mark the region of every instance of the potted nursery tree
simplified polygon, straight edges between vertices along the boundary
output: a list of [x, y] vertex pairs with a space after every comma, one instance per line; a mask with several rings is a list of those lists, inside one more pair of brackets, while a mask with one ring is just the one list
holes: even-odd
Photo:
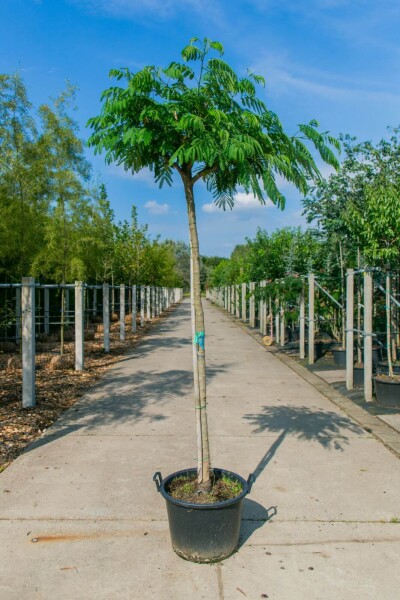
[[[237, 190], [242, 189], [253, 194], [264, 205], [268, 197], [280, 208], [284, 207], [285, 199], [279, 191], [275, 179], [278, 174], [295, 185], [300, 192], [306, 193], [309, 182], [320, 179], [320, 173], [305, 142], [310, 141], [324, 161], [338, 168], [338, 162], [331, 147], [339, 149], [339, 143], [326, 133], [319, 133], [316, 121], [299, 126], [297, 136], [287, 136], [278, 118], [256, 95], [255, 85], [264, 83], [263, 78], [250, 72], [241, 79], [222, 58], [223, 46], [218, 42], [193, 38], [182, 52], [182, 62], [173, 62], [165, 68], [148, 66], [133, 74], [127, 68], [111, 71], [111, 76], [125, 83], [124, 87], [114, 86], [103, 92], [101, 114], [89, 120], [89, 125], [93, 130], [89, 143], [97, 152], [106, 151], [106, 163], [116, 162], [134, 174], [145, 168], [150, 169], [160, 186], [172, 183], [174, 173], [181, 179], [185, 196], [189, 227], [191, 255], [191, 288], [194, 355], [194, 389], [198, 447], [197, 469], [185, 469], [162, 480], [160, 473], [155, 475], [157, 486], [167, 501], [172, 542], [175, 551], [183, 557], [200, 562], [223, 559], [238, 547], [241, 501], [252, 485], [235, 474], [211, 467], [207, 421], [206, 392], [205, 333], [200, 288], [200, 260], [194, 194], [195, 183], [203, 180], [220, 208], [233, 207]], [[179, 481], [195, 488], [189, 501], [173, 497], [173, 489]], [[221, 480], [231, 488], [225, 500], [213, 495], [214, 488], [220, 487]]]
[[377, 401], [386, 406], [400, 406], [400, 376], [394, 372], [391, 351], [391, 293], [390, 270], [397, 267], [400, 254], [400, 207], [398, 199], [398, 190], [397, 173], [390, 161], [382, 161], [375, 181], [366, 185], [364, 192], [364, 202], [362, 206], [352, 206], [350, 210], [350, 218], [362, 244], [362, 251], [365, 259], [374, 265], [382, 265], [386, 272], [385, 288], [386, 342], [387, 357], [386, 370], [382, 370], [373, 377]]

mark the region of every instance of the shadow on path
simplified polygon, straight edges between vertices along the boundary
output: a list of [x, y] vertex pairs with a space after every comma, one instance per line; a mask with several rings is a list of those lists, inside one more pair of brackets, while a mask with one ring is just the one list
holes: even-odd
[[252, 433], [261, 433], [265, 431], [279, 432], [279, 436], [263, 456], [254, 471], [255, 478], [258, 478], [275, 455], [286, 436], [291, 435], [302, 441], [315, 441], [322, 445], [326, 450], [334, 450], [343, 451], [345, 446], [349, 443], [349, 439], [344, 432], [359, 435], [366, 433], [362, 428], [348, 418], [332, 411], [313, 410], [307, 407], [281, 406], [277, 407], [265, 406], [260, 414], [245, 414], [244, 418], [256, 427]]
[[[170, 417], [161, 409], [174, 398], [191, 398], [193, 391], [193, 376], [191, 371], [174, 369], [167, 371], [138, 371], [131, 374], [122, 376], [118, 374], [114, 377], [99, 382], [92, 390], [98, 396], [94, 399], [90, 394], [63, 414], [44, 435], [28, 447], [25, 452], [35, 449], [71, 433], [75, 433], [82, 429], [86, 435], [95, 434], [96, 430], [105, 426], [115, 427], [124, 424], [128, 427], [143, 421], [147, 422], [150, 427], [152, 423], [163, 421]], [[207, 367], [207, 379], [211, 380], [217, 375], [225, 371], [225, 366], [221, 365], [217, 367]]]
[[276, 507], [271, 507], [266, 509], [260, 504], [252, 500], [245, 498], [243, 501], [243, 509], [241, 525], [241, 530], [239, 544], [239, 548], [243, 546], [256, 530], [262, 527], [278, 513]]

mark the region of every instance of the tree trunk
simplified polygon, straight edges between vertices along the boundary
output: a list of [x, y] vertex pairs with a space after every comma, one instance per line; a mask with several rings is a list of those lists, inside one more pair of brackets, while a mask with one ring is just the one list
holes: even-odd
[[[357, 280], [358, 285], [357, 286], [357, 361], [360, 365], [362, 361], [362, 353], [361, 330], [361, 282], [360, 273], [358, 273]], [[358, 245], [357, 250], [357, 268], [359, 272], [361, 268], [361, 260], [360, 249]]]
[[340, 240], [339, 243], [340, 266], [341, 276], [341, 302], [342, 306], [341, 313], [342, 319], [341, 330], [342, 344], [342, 348], [346, 348], [346, 320], [345, 297], [345, 282], [344, 265], [342, 244]]
[[[199, 385], [199, 376], [197, 355], [198, 353], [196, 345], [192, 343], [193, 357], [193, 369], [194, 389], [195, 407], [200, 406]], [[191, 311], [192, 338], [194, 341], [196, 332], [195, 321], [194, 299], [193, 286], [193, 256], [190, 243], [190, 289]], [[202, 449], [202, 438], [200, 412], [197, 409], [196, 412], [197, 445], [198, 449]], [[197, 462], [197, 472], [201, 474], [203, 463], [202, 456], [202, 451], [199, 450], [197, 454], [198, 461]]]
[[388, 371], [388, 375], [393, 378], [393, 369], [391, 351], [391, 312], [390, 281], [390, 275], [388, 272], [386, 275], [386, 327], [387, 349]]
[[198, 439], [198, 488], [205, 491], [211, 488], [210, 475], [210, 457], [206, 402], [206, 378], [205, 355], [205, 339], [204, 316], [201, 300], [200, 273], [200, 259], [193, 188], [193, 184], [190, 177], [183, 177], [188, 216], [190, 238], [192, 267], [191, 280], [191, 296], [194, 318], [194, 337], [193, 342], [196, 348], [196, 358], [193, 362], [194, 368], [195, 403]]
[[61, 314], [60, 335], [60, 355], [63, 355], [64, 351], [64, 338], [65, 316], [65, 290], [64, 286], [62, 286], [61, 291]]

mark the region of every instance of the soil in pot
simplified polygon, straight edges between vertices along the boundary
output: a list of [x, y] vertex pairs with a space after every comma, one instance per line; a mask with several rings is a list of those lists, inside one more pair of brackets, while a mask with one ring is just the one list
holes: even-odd
[[[387, 361], [382, 361], [378, 363], [377, 372], [380, 374], [387, 374], [388, 372], [388, 365]], [[400, 362], [394, 362], [393, 364], [392, 362], [393, 371], [394, 375], [400, 375]]]
[[209, 493], [199, 492], [197, 488], [197, 476], [181, 476], [173, 480], [169, 487], [169, 493], [172, 498], [190, 503], [199, 504], [211, 504], [221, 502], [235, 498], [241, 494], [243, 488], [240, 482], [224, 475], [219, 479], [212, 481], [212, 487]]

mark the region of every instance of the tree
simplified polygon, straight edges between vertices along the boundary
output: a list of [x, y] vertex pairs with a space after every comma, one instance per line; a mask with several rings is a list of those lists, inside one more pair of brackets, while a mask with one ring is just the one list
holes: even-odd
[[32, 259], [37, 253], [42, 243], [43, 231], [46, 221], [48, 206], [47, 174], [43, 150], [32, 114], [32, 106], [28, 99], [25, 86], [19, 74], [11, 75], [0, 75], [0, 235], [2, 242], [0, 249], [0, 271], [9, 277], [16, 276], [21, 277], [28, 274]]
[[90, 193], [91, 202], [86, 205], [86, 214], [82, 224], [80, 224], [80, 232], [77, 249], [79, 254], [80, 259], [85, 266], [85, 277], [87, 281], [100, 282], [106, 282], [110, 280], [111, 274], [114, 267], [116, 235], [116, 226], [114, 222], [114, 213], [110, 206], [106, 188], [104, 184], [100, 184], [100, 186], [93, 189]]
[[[86, 216], [89, 203], [84, 183], [89, 179], [90, 167], [83, 154], [83, 142], [76, 136], [77, 126], [67, 112], [67, 108], [74, 99], [75, 88], [68, 84], [66, 90], [55, 100], [53, 108], [48, 105], [41, 105], [40, 110], [43, 130], [41, 140], [45, 149], [48, 172], [50, 201], [51, 199], [50, 214], [44, 234], [45, 243], [32, 266], [33, 273], [45, 273], [64, 285], [68, 279], [84, 279], [84, 265], [79, 252], [81, 222]], [[61, 340], [60, 353], [63, 354], [64, 344], [65, 300], [65, 287], [61, 288]]]
[[172, 183], [174, 172], [181, 178], [185, 196], [189, 227], [192, 268], [192, 297], [194, 317], [193, 327], [195, 352], [194, 382], [198, 440], [198, 484], [200, 489], [210, 489], [210, 459], [207, 424], [204, 317], [201, 301], [199, 244], [196, 223], [194, 187], [202, 179], [221, 208], [234, 207], [235, 193], [241, 188], [252, 193], [264, 205], [268, 197], [280, 208], [284, 207], [285, 199], [278, 189], [275, 177], [278, 174], [295, 185], [302, 193], [306, 193], [309, 182], [320, 179], [320, 174], [311, 153], [305, 143], [310, 140], [324, 161], [337, 167], [338, 163], [331, 147], [338, 148], [338, 142], [326, 133], [319, 133], [317, 121], [299, 125], [298, 135], [289, 136], [285, 133], [279, 119], [256, 95], [256, 85], [265, 83], [263, 78], [250, 72], [244, 77], [239, 77], [222, 58], [224, 50], [220, 43], [206, 38], [201, 44], [196, 37], [182, 51], [183, 62], [173, 62], [166, 68], [148, 66], [135, 74], [126, 69], [112, 70], [110, 74], [119, 81], [125, 80], [126, 87], [114, 86], [104, 91], [102, 97], [103, 105], [101, 114], [89, 120], [89, 125], [93, 130], [89, 143], [99, 152], [104, 150], [107, 163], [116, 162], [135, 174], [146, 167], [151, 170], [160, 186]]
[[189, 245], [184, 242], [180, 241], [166, 240], [166, 243], [170, 245], [174, 255], [175, 259], [175, 268], [180, 277], [180, 281], [177, 287], [181, 287], [187, 291], [190, 289], [190, 249]]
[[389, 270], [398, 267], [400, 255], [400, 216], [399, 187], [389, 184], [379, 183], [375, 185], [369, 185], [364, 188], [364, 203], [360, 206], [350, 204], [348, 211], [348, 226], [353, 235], [358, 237], [366, 263], [370, 266], [381, 266]]

